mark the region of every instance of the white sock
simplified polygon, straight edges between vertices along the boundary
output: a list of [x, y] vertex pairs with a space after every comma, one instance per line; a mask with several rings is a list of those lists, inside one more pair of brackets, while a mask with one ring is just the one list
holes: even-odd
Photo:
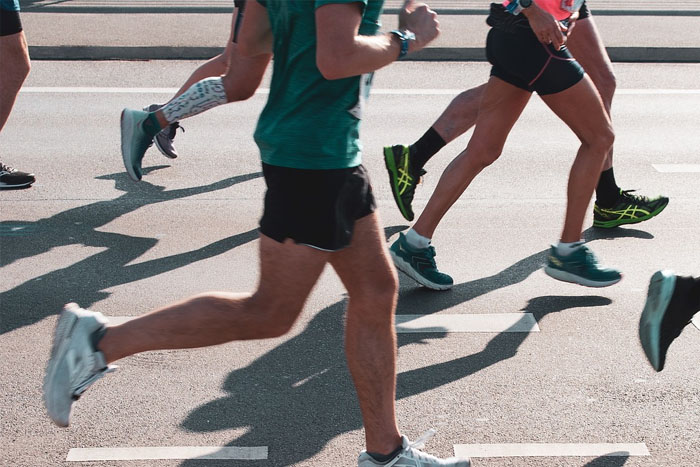
[[425, 249], [430, 245], [431, 239], [423, 236], [419, 234], [412, 228], [406, 233], [405, 237], [408, 244], [412, 247], [418, 249]]
[[579, 247], [583, 245], [584, 241], [580, 240], [576, 242], [570, 242], [568, 243], [560, 241], [556, 246], [557, 253], [561, 256], [567, 256], [576, 251]]
[[205, 78], [190, 87], [182, 94], [171, 101], [160, 109], [168, 123], [172, 123], [198, 114], [220, 105], [227, 103], [225, 88], [221, 77]]

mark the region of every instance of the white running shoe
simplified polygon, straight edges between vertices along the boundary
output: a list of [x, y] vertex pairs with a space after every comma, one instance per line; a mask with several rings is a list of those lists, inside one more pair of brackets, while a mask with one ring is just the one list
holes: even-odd
[[63, 309], [57, 321], [50, 357], [46, 370], [43, 389], [45, 406], [52, 421], [60, 427], [68, 427], [72, 405], [90, 385], [107, 373], [113, 371], [116, 367], [107, 365], [102, 353], [94, 349], [92, 340], [94, 333], [104, 328], [108, 320], [100, 313], [82, 309], [76, 303], [68, 303]]
[[380, 463], [376, 461], [364, 450], [358, 458], [358, 467], [375, 467], [379, 466], [390, 467], [470, 467], [472, 462], [467, 458], [458, 458], [454, 457], [447, 459], [441, 459], [418, 450], [424, 445], [427, 440], [435, 434], [435, 430], [431, 429], [414, 442], [412, 443], [404, 436], [402, 436], [402, 449], [396, 457], [384, 463]]

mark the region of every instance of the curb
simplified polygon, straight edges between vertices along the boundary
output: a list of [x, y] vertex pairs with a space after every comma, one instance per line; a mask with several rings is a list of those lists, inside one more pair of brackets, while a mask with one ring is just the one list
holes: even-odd
[[[114, 46], [29, 46], [29, 53], [32, 60], [53, 60], [57, 61], [84, 60], [94, 61], [111, 60], [206, 60], [217, 55], [223, 51], [223, 47], [191, 47], [145, 46], [118, 47]], [[671, 47], [607, 47], [607, 52], [613, 62], [693, 63], [700, 63], [700, 47], [675, 48]], [[407, 57], [404, 61], [486, 61], [484, 47], [429, 47]]]

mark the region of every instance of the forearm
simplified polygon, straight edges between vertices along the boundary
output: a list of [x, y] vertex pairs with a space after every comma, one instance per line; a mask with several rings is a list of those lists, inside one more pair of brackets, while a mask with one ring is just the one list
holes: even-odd
[[351, 46], [325, 53], [319, 50], [318, 65], [321, 72], [326, 79], [339, 79], [375, 71], [393, 62], [398, 58], [401, 50], [401, 42], [397, 36], [389, 33], [372, 36], [356, 35]]

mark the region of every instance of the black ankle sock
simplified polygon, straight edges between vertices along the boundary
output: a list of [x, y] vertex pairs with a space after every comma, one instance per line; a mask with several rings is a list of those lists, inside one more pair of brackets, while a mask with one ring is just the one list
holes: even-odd
[[371, 456], [374, 460], [381, 463], [385, 463], [396, 457], [403, 448], [401, 444], [400, 446], [390, 453], [386, 455], [381, 454], [377, 453], [367, 452], [367, 454]]
[[431, 126], [422, 137], [412, 145], [411, 163], [414, 170], [422, 169], [429, 159], [444, 147], [446, 143], [436, 130]]
[[596, 189], [596, 203], [599, 207], [608, 208], [613, 206], [619, 197], [620, 193], [620, 189], [616, 183], [612, 166], [611, 168], [601, 172], [599, 180]]

